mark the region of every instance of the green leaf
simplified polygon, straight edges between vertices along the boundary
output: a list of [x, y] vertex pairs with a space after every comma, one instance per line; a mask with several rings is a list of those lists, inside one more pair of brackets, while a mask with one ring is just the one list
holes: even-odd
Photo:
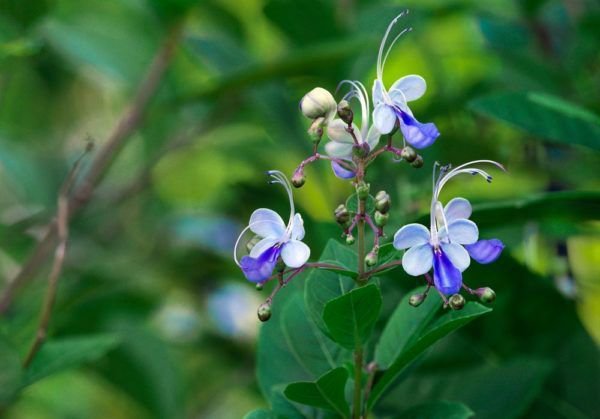
[[[394, 248], [393, 243], [387, 243], [380, 246], [378, 257], [378, 264], [375, 269], [390, 262], [397, 261], [401, 260], [403, 255], [403, 251], [400, 251]], [[399, 266], [394, 266], [380, 271], [375, 275], [379, 276], [392, 270], [397, 268]]]
[[343, 347], [351, 350], [365, 343], [369, 338], [380, 313], [382, 302], [381, 294], [378, 287], [374, 283], [369, 285], [355, 289], [348, 293], [328, 302], [325, 306], [323, 313], [323, 319], [332, 337]]
[[[404, 321], [400, 316], [407, 311], [404, 306], [408, 305], [409, 294], [402, 301], [396, 311], [392, 316], [382, 335], [381, 343], [377, 348], [376, 356], [388, 367], [372, 390], [368, 403], [371, 408], [382, 394], [395, 380], [405, 368], [430, 346], [451, 332], [465, 325], [481, 315], [492, 310], [475, 302], [469, 302], [461, 311], [445, 311], [436, 317], [432, 315], [431, 309], [433, 303], [429, 302], [426, 307], [430, 310], [422, 314], [417, 314], [418, 318], [412, 321]], [[395, 350], [391, 345], [395, 337], [399, 338], [399, 344], [400, 350]], [[430, 297], [424, 301], [433, 300], [438, 306], [437, 312], [439, 313], [441, 305], [438, 299]], [[403, 337], [403, 328], [408, 328], [407, 336]], [[419, 311], [422, 306], [413, 310]]]
[[311, 406], [333, 410], [344, 417], [348, 417], [350, 413], [348, 405], [345, 398], [345, 387], [348, 377], [348, 373], [345, 368], [339, 367], [328, 372], [314, 382], [298, 382], [288, 385], [284, 393], [290, 400]]
[[479, 98], [470, 103], [470, 107], [479, 113], [510, 124], [522, 129], [535, 136], [551, 141], [566, 144], [582, 145], [600, 151], [600, 117], [589, 111], [575, 104], [570, 103], [558, 97], [539, 92], [503, 92]]
[[419, 419], [423, 418], [432, 419], [466, 419], [474, 416], [474, 412], [462, 403], [445, 401], [435, 401], [415, 406], [407, 410], [397, 417], [400, 419]]
[[22, 377], [21, 360], [18, 351], [2, 336], [0, 336], [0, 407], [9, 402], [14, 397], [21, 386]]
[[[358, 213], [358, 198], [356, 192], [348, 198], [345, 205], [351, 213]], [[375, 210], [375, 200], [373, 196], [369, 195], [366, 201], [365, 211], [369, 214], [373, 214]]]
[[244, 415], [243, 419], [276, 419], [276, 415], [271, 411], [267, 409], [256, 409]]
[[29, 385], [48, 376], [98, 359], [118, 345], [119, 341], [115, 335], [109, 334], [103, 334], [80, 337], [68, 338], [46, 342], [42, 347], [25, 373], [24, 382], [25, 386]]

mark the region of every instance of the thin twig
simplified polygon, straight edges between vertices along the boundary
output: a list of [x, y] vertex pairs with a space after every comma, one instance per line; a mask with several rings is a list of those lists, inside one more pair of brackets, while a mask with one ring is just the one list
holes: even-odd
[[[77, 187], [68, 202], [68, 219], [87, 205], [93, 196], [94, 189], [98, 184], [127, 139], [139, 126], [151, 99], [157, 91], [161, 81], [171, 61], [181, 36], [183, 22], [178, 22], [169, 32], [166, 38], [153, 60], [144, 78], [140, 83], [133, 99], [125, 111], [103, 147], [91, 163], [87, 175]], [[45, 235], [37, 244], [29, 257], [22, 265], [21, 269], [3, 291], [0, 297], [0, 315], [6, 313], [10, 307], [15, 293], [22, 285], [35, 276], [49, 256], [50, 252], [59, 238], [57, 220], [53, 220], [48, 224]]]

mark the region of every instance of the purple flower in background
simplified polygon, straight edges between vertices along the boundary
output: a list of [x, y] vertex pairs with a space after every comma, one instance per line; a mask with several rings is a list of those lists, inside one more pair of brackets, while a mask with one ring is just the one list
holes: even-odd
[[471, 258], [482, 264], [491, 263], [499, 257], [505, 245], [498, 239], [480, 240], [477, 225], [469, 219], [473, 210], [468, 200], [461, 198], [453, 198], [444, 208], [439, 200], [440, 192], [447, 181], [457, 175], [464, 173], [483, 176], [489, 183], [492, 178], [488, 173], [472, 166], [478, 163], [490, 163], [504, 169], [499, 163], [487, 160], [480, 160], [464, 164], [452, 170], [443, 166], [437, 180], [434, 184], [430, 218], [431, 224], [429, 229], [423, 225], [415, 223], [404, 226], [394, 234], [394, 247], [399, 250], [408, 249], [403, 256], [402, 263], [404, 270], [410, 275], [415, 276], [424, 275], [433, 268], [435, 287], [446, 296], [457, 293], [462, 286], [462, 273], [470, 264]]
[[405, 140], [414, 147], [420, 149], [432, 145], [440, 134], [434, 123], [421, 123], [415, 119], [412, 112], [408, 106], [408, 102], [419, 99], [426, 92], [426, 82], [421, 76], [415, 75], [404, 76], [393, 83], [388, 92], [383, 83], [383, 70], [388, 56], [395, 42], [411, 28], [403, 29], [391, 42], [389, 46], [385, 48], [389, 34], [394, 26], [407, 12], [403, 12], [392, 21], [388, 27], [381, 42], [377, 62], [377, 77], [373, 86], [373, 101], [374, 105], [373, 118], [374, 125], [381, 134], [389, 134], [398, 123]]
[[[290, 203], [290, 216], [287, 226], [277, 213], [269, 209], [261, 208], [254, 211], [250, 217], [249, 224], [241, 233], [236, 242], [234, 250], [234, 259], [249, 281], [257, 283], [265, 281], [272, 275], [279, 258], [290, 268], [297, 268], [305, 264], [310, 255], [310, 248], [301, 241], [305, 234], [301, 215], [295, 212], [291, 186], [287, 178], [279, 171], [269, 171], [268, 175], [272, 178], [271, 183], [277, 183], [283, 185], [288, 195]], [[237, 255], [238, 246], [243, 235], [248, 229], [262, 239], [252, 248], [249, 255], [243, 256], [238, 262]]]

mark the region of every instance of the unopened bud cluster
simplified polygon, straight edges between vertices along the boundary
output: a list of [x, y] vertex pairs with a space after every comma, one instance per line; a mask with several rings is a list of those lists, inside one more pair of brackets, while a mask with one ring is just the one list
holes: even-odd
[[385, 191], [382, 190], [377, 193], [375, 197], [375, 207], [374, 220], [376, 225], [381, 228], [385, 226], [389, 219], [389, 212], [391, 205], [391, 200], [389, 194]]
[[402, 150], [400, 156], [414, 167], [416, 168], [420, 168], [424, 165], [424, 161], [421, 155], [417, 154], [413, 148], [409, 146], [405, 146]]
[[308, 130], [308, 133], [312, 141], [317, 144], [321, 141], [324, 131], [327, 126], [328, 122], [332, 120], [338, 110], [338, 106], [332, 94], [324, 88], [316, 87], [305, 95], [300, 102], [300, 107], [304, 116], [313, 120]]

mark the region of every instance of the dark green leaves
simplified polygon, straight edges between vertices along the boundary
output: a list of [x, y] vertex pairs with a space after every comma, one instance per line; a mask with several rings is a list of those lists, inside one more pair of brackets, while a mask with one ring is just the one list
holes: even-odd
[[289, 399], [303, 404], [326, 409], [333, 410], [341, 416], [346, 417], [350, 415], [349, 408], [344, 396], [345, 386], [349, 374], [345, 368], [341, 367], [329, 371], [314, 382], [300, 382], [289, 384], [285, 390], [285, 394]]
[[477, 112], [501, 121], [507, 122], [524, 130], [535, 136], [555, 142], [585, 146], [600, 151], [600, 117], [585, 109], [549, 94], [532, 92], [505, 92], [490, 95], [472, 101], [470, 106]]
[[327, 303], [324, 309], [323, 315], [323, 319], [331, 335], [335, 341], [345, 348], [349, 349], [353, 349], [365, 343], [368, 339], [379, 316], [382, 303], [382, 298], [378, 288], [374, 283], [361, 288], [357, 288], [350, 292]]
[[416, 406], [405, 411], [399, 418], [406, 419], [419, 419], [423, 418], [432, 419], [466, 419], [475, 415], [468, 407], [463, 404], [455, 402], [437, 401]]
[[20, 387], [22, 377], [21, 360], [18, 353], [10, 344], [7, 340], [0, 336], [0, 407], [5, 403], [12, 399]]

